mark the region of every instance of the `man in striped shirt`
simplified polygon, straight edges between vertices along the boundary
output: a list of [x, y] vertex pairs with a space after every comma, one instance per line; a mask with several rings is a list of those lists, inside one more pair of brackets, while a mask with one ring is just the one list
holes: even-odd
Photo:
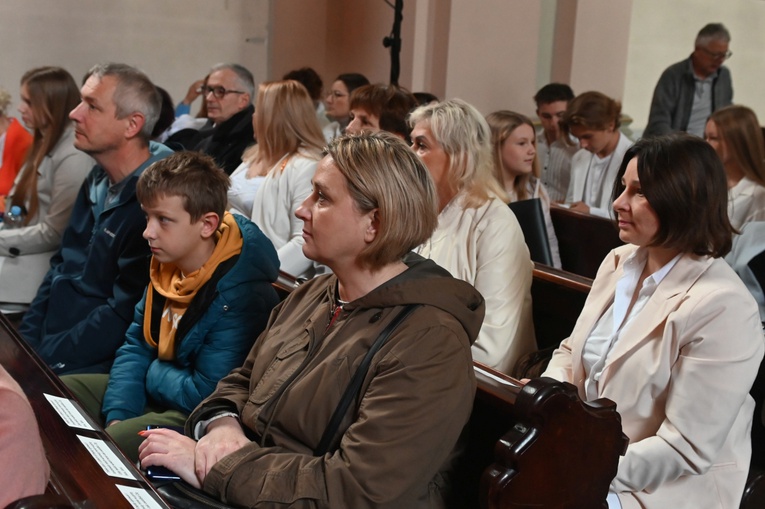
[[541, 179], [552, 201], [557, 202], [565, 201], [567, 190], [569, 186], [571, 158], [578, 149], [578, 143], [574, 140], [562, 140], [558, 124], [561, 117], [566, 110], [569, 101], [574, 98], [573, 90], [567, 85], [558, 83], [551, 83], [541, 88], [534, 97], [537, 107], [536, 112], [541, 124], [542, 128], [537, 131], [537, 152], [542, 172]]

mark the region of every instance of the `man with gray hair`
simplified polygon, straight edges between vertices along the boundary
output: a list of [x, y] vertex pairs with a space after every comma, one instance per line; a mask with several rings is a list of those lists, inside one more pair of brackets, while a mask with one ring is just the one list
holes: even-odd
[[56, 373], [108, 373], [117, 349], [123, 342], [128, 325], [132, 322], [135, 307], [148, 283], [150, 250], [142, 235], [147, 223], [135, 193], [136, 181], [146, 167], [172, 153], [166, 146], [149, 141], [151, 132], [160, 112], [160, 96], [149, 78], [140, 71], [126, 64], [100, 64], [91, 69], [81, 91], [81, 103], [69, 113], [75, 128], [74, 147], [94, 157], [96, 163], [76, 197], [69, 224], [63, 235], [60, 250], [51, 258], [51, 266], [19, 328], [19, 333]]
[[213, 157], [218, 165], [229, 175], [239, 166], [244, 150], [255, 141], [252, 123], [254, 108], [251, 102], [255, 96], [254, 80], [251, 72], [239, 64], [218, 64], [212, 68], [207, 81], [207, 85], [203, 87], [202, 93], [205, 99], [208, 113], [208, 124], [201, 129], [190, 145], [195, 150], [203, 152]]
[[643, 135], [645, 137], [664, 134], [675, 131], [684, 131], [699, 136], [703, 136], [706, 121], [711, 113], [732, 103], [733, 91], [730, 70], [721, 64], [733, 54], [729, 50], [730, 34], [722, 23], [710, 23], [700, 30], [696, 38], [694, 50], [690, 57], [667, 68], [661, 76], [654, 91], [648, 123]]

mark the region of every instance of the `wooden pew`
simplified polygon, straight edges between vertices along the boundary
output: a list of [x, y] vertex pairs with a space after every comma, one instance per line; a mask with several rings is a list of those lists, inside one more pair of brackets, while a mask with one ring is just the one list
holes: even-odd
[[551, 218], [558, 241], [562, 267], [564, 270], [590, 278], [594, 278], [602, 261], [611, 250], [623, 244], [618, 235], [618, 231], [611, 220], [573, 211], [564, 207], [552, 206], [550, 210]]
[[[599, 400], [591, 404], [582, 403], [573, 385], [561, 383], [548, 378], [535, 379], [526, 384], [474, 361], [477, 384], [476, 396], [468, 430], [466, 453], [458, 465], [454, 497], [449, 506], [455, 509], [552, 508], [561, 509], [604, 508], [608, 487], [617, 470], [619, 456], [626, 451], [628, 440], [621, 430], [621, 422], [614, 403], [607, 400]], [[558, 287], [569, 288], [576, 297], [587, 296], [590, 280], [540, 265], [535, 269], [534, 284], [540, 286], [540, 296]], [[287, 295], [297, 283], [286, 273], [274, 285], [280, 295]], [[579, 314], [572, 311], [570, 315], [574, 321]]]
[[[37, 417], [43, 443], [51, 469], [48, 491], [55, 499], [66, 502], [75, 507], [107, 508], [112, 509], [133, 507], [118, 489], [117, 485], [146, 490], [160, 508], [168, 507], [134, 465], [122, 455], [109, 436], [99, 425], [91, 420], [95, 431], [72, 428], [66, 424], [46, 399], [44, 394], [72, 399], [68, 390], [40, 359], [32, 349], [22, 340], [3, 316], [0, 320], [0, 362], [17, 381], [26, 394]], [[112, 445], [122, 463], [137, 479], [130, 480], [108, 476], [96, 462], [76, 435], [102, 440]]]
[[569, 272], [540, 264], [535, 264], [531, 289], [533, 309], [533, 318], [538, 348], [543, 349], [557, 345], [564, 339], [569, 336], [581, 312], [592, 285], [592, 279]]
[[[603, 399], [588, 404], [581, 401], [574, 386], [546, 378], [534, 379], [524, 384], [475, 361], [477, 392], [471, 417], [468, 455], [464, 463], [468, 472], [460, 476], [468, 482], [480, 474], [480, 484], [474, 504], [462, 503], [459, 507], [479, 507], [483, 509], [522, 508], [606, 508], [605, 500], [610, 482], [616, 474], [619, 456], [625, 453], [629, 441], [622, 431], [620, 417], [613, 402]], [[469, 485], [461, 491], [471, 493]]]

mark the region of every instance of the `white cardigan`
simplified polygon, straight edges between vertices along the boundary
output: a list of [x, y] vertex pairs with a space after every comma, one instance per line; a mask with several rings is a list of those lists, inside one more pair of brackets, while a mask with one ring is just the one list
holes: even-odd
[[[21, 228], [0, 230], [0, 302], [27, 303], [32, 301], [42, 280], [50, 267], [49, 260], [59, 247], [63, 233], [67, 226], [77, 194], [87, 175], [96, 162], [87, 155], [74, 148], [74, 129], [69, 127], [55, 146], [43, 160], [38, 170], [37, 192], [38, 196], [38, 211], [27, 226]], [[15, 192], [16, 187], [24, 172], [22, 168], [17, 177], [10, 195]], [[9, 257], [10, 248], [17, 248], [21, 254], [15, 257]]]
[[746, 177], [743, 177], [736, 185], [729, 189], [728, 213], [730, 221], [733, 227], [740, 230], [746, 223], [754, 221], [761, 221], [765, 219], [765, 187], [762, 186]]
[[303, 255], [302, 248], [304, 241], [302, 237], [303, 222], [295, 216], [295, 212], [312, 191], [312, 179], [319, 160], [304, 153], [299, 153], [290, 157], [283, 171], [280, 171], [281, 159], [272, 169], [258, 188], [254, 200], [251, 218], [272, 242], [277, 251], [282, 271], [297, 277], [309, 277], [313, 275], [314, 263]]
[[532, 317], [531, 286], [533, 265], [521, 230], [517, 220], [506, 204], [496, 196], [477, 208], [464, 208], [464, 194], [459, 194], [451, 200], [439, 215], [439, 224], [432, 237], [416, 250], [420, 255], [432, 259], [447, 270], [455, 277], [472, 284], [483, 296], [486, 302], [486, 314], [479, 336], [472, 348], [473, 359], [509, 374], [516, 361], [523, 355], [536, 349]]

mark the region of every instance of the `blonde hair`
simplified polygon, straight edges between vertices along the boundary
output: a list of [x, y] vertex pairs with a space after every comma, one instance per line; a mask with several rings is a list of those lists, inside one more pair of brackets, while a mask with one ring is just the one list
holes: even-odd
[[4, 88], [0, 87], [0, 117], [6, 115], [6, 111], [11, 101], [12, 97], [10, 93]]
[[423, 121], [427, 121], [435, 139], [448, 156], [449, 164], [448, 175], [458, 193], [464, 191], [466, 196], [465, 203], [466, 208], [477, 208], [496, 196], [507, 202], [506, 193], [494, 175], [491, 147], [491, 132], [485, 119], [475, 107], [460, 99], [455, 99], [422, 106], [412, 112], [408, 120], [411, 126]]
[[293, 80], [260, 83], [257, 97], [254, 123], [257, 137], [257, 144], [246, 152], [243, 158], [246, 162], [261, 161], [270, 169], [281, 157], [302, 151], [316, 159], [320, 158], [325, 140], [318, 122], [312, 100], [304, 86], [298, 82]]
[[[490, 113], [486, 118], [488, 124], [491, 130], [492, 137], [495, 175], [499, 182], [504, 184], [504, 168], [502, 160], [502, 151], [504, 143], [514, 130], [522, 125], [528, 125], [534, 133], [534, 126], [531, 120], [522, 114], [505, 110]], [[535, 153], [531, 174], [527, 174], [516, 176], [511, 183], [513, 191], [518, 200], [522, 200], [530, 198], [528, 191], [528, 185], [532, 177], [540, 178], [539, 156]], [[533, 142], [536, 147], [535, 134]]]
[[407, 253], [430, 238], [438, 223], [438, 200], [434, 184], [427, 169], [416, 154], [398, 137], [386, 131], [363, 133], [356, 136], [339, 137], [333, 140], [327, 150], [335, 165], [345, 178], [349, 192], [358, 210], [363, 213], [378, 209], [378, 233], [373, 242], [366, 246], [359, 256], [359, 263], [374, 268], [379, 268], [402, 259]]
[[733, 105], [718, 109], [709, 118], [718, 128], [719, 135], [727, 150], [727, 154], [741, 170], [747, 178], [765, 187], [765, 144], [759, 122], [754, 111], [745, 106]]

